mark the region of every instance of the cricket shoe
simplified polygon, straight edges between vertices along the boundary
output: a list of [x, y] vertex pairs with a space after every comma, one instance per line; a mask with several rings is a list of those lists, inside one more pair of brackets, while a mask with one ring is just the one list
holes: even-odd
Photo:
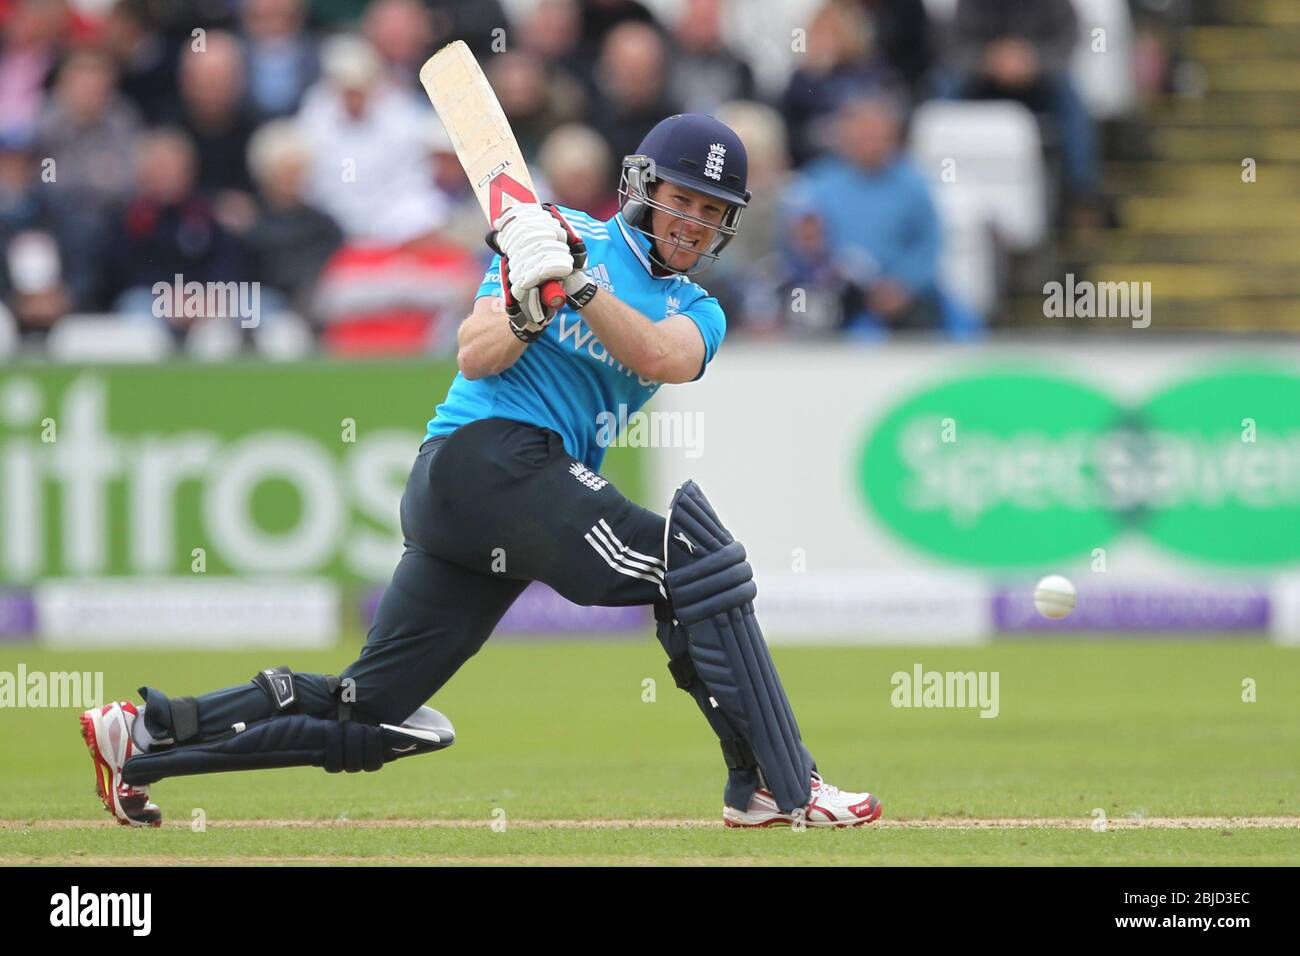
[[97, 791], [105, 807], [121, 825], [160, 827], [162, 819], [161, 810], [148, 799], [148, 788], [128, 785], [122, 779], [123, 766], [138, 750], [131, 736], [132, 727], [139, 714], [136, 707], [131, 701], [121, 701], [83, 712], [80, 717], [81, 731], [95, 767]]
[[735, 828], [758, 828], [776, 826], [793, 826], [796, 819], [802, 819], [803, 825], [813, 827], [858, 827], [875, 821], [883, 811], [878, 799], [869, 793], [847, 792], [825, 782], [818, 773], [812, 772], [811, 797], [807, 806], [785, 814], [778, 807], [770, 791], [763, 789], [757, 790], [751, 799], [748, 809], [743, 811], [725, 805], [723, 814], [725, 826]]

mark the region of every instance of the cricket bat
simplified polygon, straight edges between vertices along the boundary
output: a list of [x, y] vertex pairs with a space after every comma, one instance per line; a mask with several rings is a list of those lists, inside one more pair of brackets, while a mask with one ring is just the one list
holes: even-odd
[[[466, 44], [458, 40], [443, 47], [426, 61], [420, 71], [420, 79], [445, 128], [490, 226], [510, 204], [537, 202], [535, 189], [508, 121], [484, 73]], [[549, 280], [541, 286], [541, 298], [548, 307], [559, 309], [567, 299], [562, 286], [557, 280]]]

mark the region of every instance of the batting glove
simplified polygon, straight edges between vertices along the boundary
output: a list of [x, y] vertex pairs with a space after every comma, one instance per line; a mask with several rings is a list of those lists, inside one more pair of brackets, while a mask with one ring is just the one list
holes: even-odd
[[537, 203], [510, 206], [496, 219], [493, 244], [503, 257], [509, 259], [511, 278], [510, 287], [515, 299], [523, 303], [528, 291], [536, 289], [548, 280], [560, 280], [571, 274], [575, 268], [566, 233], [559, 222]]
[[505, 312], [513, 334], [523, 342], [530, 343], [540, 337], [555, 316], [556, 311], [549, 308], [543, 303], [539, 289], [535, 287], [524, 291], [523, 299], [517, 299], [512, 291], [510, 262], [507, 257], [502, 256], [500, 263], [500, 278]]
[[567, 221], [554, 204], [545, 202], [542, 207], [551, 214], [564, 231], [568, 248], [573, 258], [574, 268], [567, 276], [561, 278], [561, 282], [567, 297], [569, 307], [576, 311], [582, 309], [596, 294], [598, 287], [585, 272], [587, 261], [587, 249], [584, 242]]

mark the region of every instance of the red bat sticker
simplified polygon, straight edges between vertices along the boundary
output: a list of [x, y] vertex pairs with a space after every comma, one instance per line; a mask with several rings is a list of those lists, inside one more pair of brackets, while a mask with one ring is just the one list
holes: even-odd
[[524, 203], [536, 202], [536, 197], [531, 191], [508, 175], [502, 172], [490, 181], [489, 188], [489, 218], [494, 224], [505, 208], [504, 198], [507, 194], [517, 202]]

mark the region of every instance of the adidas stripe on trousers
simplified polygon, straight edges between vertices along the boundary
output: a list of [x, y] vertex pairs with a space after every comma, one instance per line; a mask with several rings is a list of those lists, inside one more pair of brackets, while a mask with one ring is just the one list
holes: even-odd
[[356, 681], [357, 710], [390, 723], [400, 721], [429, 699], [481, 647], [507, 610], [531, 580], [542, 581], [576, 604], [610, 606], [649, 605], [662, 600], [664, 518], [637, 505], [567, 453], [557, 432], [503, 419], [483, 419], [461, 427], [445, 438], [433, 438], [420, 449], [401, 503], [401, 523], [406, 545], [358, 660], [339, 675]]
[[[463, 426], [449, 436], [430, 439], [419, 451], [400, 505], [404, 548], [358, 659], [338, 675], [353, 682], [352, 716], [369, 722], [399, 724], [430, 699], [481, 646], [529, 582], [538, 579], [578, 604], [613, 606], [648, 605], [662, 600], [664, 518], [629, 502], [613, 485], [568, 455], [557, 432], [503, 419], [485, 419]], [[199, 740], [223, 737], [237, 724], [250, 724], [274, 715], [269, 697], [252, 681], [196, 696]], [[324, 674], [294, 672], [297, 712], [333, 718], [338, 702]], [[144, 719], [156, 738], [167, 739], [172, 730], [147, 706]]]

